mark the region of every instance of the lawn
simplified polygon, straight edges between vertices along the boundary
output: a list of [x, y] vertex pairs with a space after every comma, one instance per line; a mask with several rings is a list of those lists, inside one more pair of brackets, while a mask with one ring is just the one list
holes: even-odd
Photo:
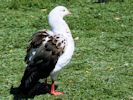
[[17, 87], [20, 83], [21, 78], [23, 74], [25, 67], [24, 59], [26, 51], [26, 47], [31, 36], [35, 32], [40, 29], [49, 28], [47, 18], [49, 11], [58, 5], [63, 5], [70, 9], [73, 14], [70, 16], [65, 18], [69, 25], [75, 40], [76, 47], [74, 55], [71, 61], [67, 67], [61, 71], [58, 77], [58, 86], [57, 90], [66, 93], [62, 96], [56, 97], [49, 94], [36, 96], [34, 99], [37, 100], [133, 100], [133, 0], [124, 0], [124, 2], [119, 2], [119, 0], [111, 0], [109, 3], [105, 4], [94, 3], [95, 0], [32, 0], [0, 0], [0, 64], [0, 100], [12, 100], [14, 96], [10, 94], [10, 90], [11, 86]]

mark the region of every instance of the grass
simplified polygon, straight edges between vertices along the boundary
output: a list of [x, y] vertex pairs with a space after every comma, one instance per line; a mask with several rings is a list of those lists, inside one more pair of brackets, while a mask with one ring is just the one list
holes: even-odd
[[70, 9], [73, 14], [72, 16], [65, 18], [70, 26], [74, 38], [79, 37], [79, 40], [75, 40], [76, 46], [75, 53], [71, 62], [66, 68], [61, 71], [59, 75], [58, 80], [60, 84], [57, 90], [62, 91], [66, 94], [65, 95], [57, 97], [52, 96], [48, 94], [44, 95], [36, 96], [34, 100], [99, 100], [133, 100], [133, 32], [133, 17], [133, 0], [126, 0], [123, 2], [117, 2], [114, 0], [106, 4], [100, 4], [94, 3], [90, 0], [75, 0], [77, 1], [69, 0], [48, 0], [50, 1], [42, 0], [0, 0], [0, 52], [0, 100], [12, 100], [13, 96], [9, 93], [11, 85], [18, 86], [22, 77], [25, 66], [23, 59], [24, 59], [27, 44], [32, 34], [38, 30], [45, 28], [49, 28], [47, 20], [47, 16], [49, 11], [54, 7], [58, 5], [64, 5]]

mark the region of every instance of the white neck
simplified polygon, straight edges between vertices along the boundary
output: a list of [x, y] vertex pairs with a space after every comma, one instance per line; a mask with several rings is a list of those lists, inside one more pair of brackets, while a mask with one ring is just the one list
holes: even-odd
[[67, 24], [63, 18], [61, 17], [56, 15], [56, 16], [49, 15], [48, 19], [49, 23], [49, 25], [50, 25], [53, 32], [57, 34], [62, 34], [71, 36], [71, 32]]

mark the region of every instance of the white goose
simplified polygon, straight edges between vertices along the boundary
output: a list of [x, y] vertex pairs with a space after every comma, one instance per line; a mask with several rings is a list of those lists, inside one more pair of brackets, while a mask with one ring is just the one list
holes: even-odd
[[51, 31], [47, 30], [43, 30], [33, 34], [31, 41], [27, 49], [27, 54], [25, 58], [25, 62], [27, 63], [27, 66], [21, 81], [21, 83], [19, 87], [19, 89], [22, 93], [27, 94], [36, 84], [39, 80], [39, 79], [46, 78], [49, 76], [51, 76], [52, 82], [51, 87], [50, 94], [55, 95], [60, 95], [64, 93], [60, 92], [56, 92], [55, 89], [54, 81], [57, 79], [58, 72], [66, 65], [67, 65], [72, 57], [74, 50], [74, 41], [72, 37], [71, 32], [67, 24], [63, 18], [65, 18], [63, 17], [70, 14], [70, 13], [66, 7], [62, 6], [57, 6], [49, 13], [48, 20], [52, 30]]

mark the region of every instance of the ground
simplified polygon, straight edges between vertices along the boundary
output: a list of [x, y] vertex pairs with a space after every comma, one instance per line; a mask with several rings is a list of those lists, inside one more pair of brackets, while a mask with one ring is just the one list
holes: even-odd
[[49, 94], [37, 96], [36, 95], [35, 100], [99, 100], [133, 100], [133, 32], [133, 0], [125, 0], [122, 3], [121, 0], [112, 0], [105, 4], [94, 3], [95, 0], [48, 0], [50, 1], [42, 0], [0, 0], [0, 100], [12, 100], [14, 96], [10, 94], [10, 90], [11, 86], [17, 87], [19, 84], [25, 68], [24, 58], [27, 44], [32, 34], [38, 30], [46, 28], [47, 29], [49, 28], [47, 20], [47, 16], [49, 12], [53, 8], [58, 5], [63, 5], [67, 7], [72, 12], [71, 16], [65, 18], [65, 19], [69, 25], [73, 35], [75, 39], [75, 43], [76, 47], [74, 55], [70, 63], [59, 74], [57, 82], [58, 86], [57, 90], [66, 93], [62, 96], [56, 97]]

